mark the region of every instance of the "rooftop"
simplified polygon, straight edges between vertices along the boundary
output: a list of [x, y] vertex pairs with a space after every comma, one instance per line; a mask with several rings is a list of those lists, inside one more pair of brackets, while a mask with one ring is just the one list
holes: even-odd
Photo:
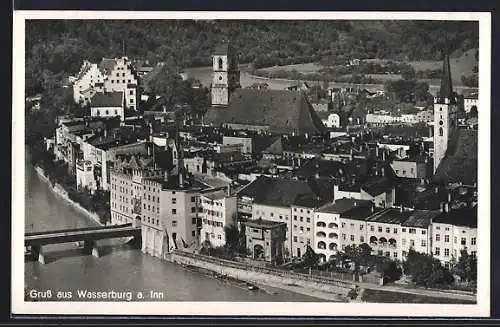
[[329, 203], [323, 206], [316, 211], [323, 213], [343, 214], [347, 213], [355, 208], [360, 207], [365, 207], [369, 209], [373, 206], [372, 201], [355, 199], [347, 198], [342, 199], [338, 199], [333, 203]]
[[286, 226], [286, 223], [282, 222], [278, 222], [261, 219], [256, 219], [254, 220], [247, 220], [245, 224], [248, 227], [256, 228], [269, 229], [275, 228], [281, 226]]
[[440, 211], [432, 210], [416, 210], [410, 213], [412, 214], [403, 222], [402, 221], [402, 226], [411, 227], [423, 228], [427, 228], [433, 219], [439, 216], [441, 213]]
[[321, 121], [312, 107], [301, 92], [283, 90], [249, 89], [237, 89], [231, 97], [229, 103], [228, 108], [221, 108], [211, 107], [208, 111], [205, 117], [205, 122], [212, 125], [233, 124], [240, 124], [258, 126], [268, 126], [271, 133], [310, 133], [323, 132], [325, 129]]
[[114, 68], [117, 63], [116, 59], [104, 58], [103, 58], [99, 64], [99, 69], [103, 74], [104, 75], [109, 75]]
[[472, 184], [477, 181], [478, 161], [478, 131], [469, 129], [459, 129], [458, 132], [453, 135], [449, 145], [447, 153], [439, 165], [433, 178], [436, 182], [462, 182], [468, 184]]
[[91, 107], [123, 107], [123, 92], [108, 92], [104, 93], [96, 93], [91, 99]]
[[442, 213], [437, 217], [432, 220], [436, 223], [448, 224], [456, 226], [468, 227], [473, 228], [477, 228], [477, 207], [470, 208], [464, 208], [456, 210], [450, 210], [452, 211]]
[[368, 219], [368, 221], [373, 222], [392, 224], [400, 224], [407, 220], [412, 213], [411, 211], [405, 211], [401, 212], [400, 208], [388, 208], [375, 214]]
[[216, 190], [218, 191], [208, 192], [204, 193], [203, 196], [212, 200], [217, 200], [226, 198], [228, 195], [226, 191], [222, 190]]

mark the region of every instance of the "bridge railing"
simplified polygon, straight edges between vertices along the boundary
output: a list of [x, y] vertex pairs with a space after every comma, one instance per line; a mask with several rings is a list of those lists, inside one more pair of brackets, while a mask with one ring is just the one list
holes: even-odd
[[340, 287], [351, 288], [353, 284], [349, 282], [333, 278], [329, 276], [322, 276], [312, 275], [278, 269], [274, 268], [254, 266], [246, 263], [232, 261], [214, 257], [186, 252], [178, 250], [173, 251], [179, 255], [216, 264], [221, 266], [234, 268], [274, 275], [275, 276], [295, 278], [301, 280], [327, 284]]
[[31, 232], [25, 233], [25, 236], [33, 236], [49, 234], [62, 233], [78, 232], [85, 231], [102, 230], [123, 228], [128, 227], [132, 227], [132, 223], [127, 223], [125, 224], [117, 225], [103, 226], [89, 227], [72, 229], [58, 230], [45, 231], [37, 232]]

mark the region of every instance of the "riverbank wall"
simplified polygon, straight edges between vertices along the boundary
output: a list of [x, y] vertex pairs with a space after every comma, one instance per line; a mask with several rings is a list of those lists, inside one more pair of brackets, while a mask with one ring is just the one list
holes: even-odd
[[105, 226], [100, 221], [99, 216], [95, 213], [89, 211], [83, 207], [78, 203], [70, 199], [67, 192], [62, 185], [58, 184], [59, 183], [52, 184], [50, 180], [46, 177], [43, 169], [39, 166], [35, 166], [34, 168], [39, 178], [44, 182], [48, 184], [50, 190], [59, 197], [64, 200], [75, 209], [83, 214], [87, 217], [95, 222], [101, 226]]
[[178, 264], [193, 266], [211, 271], [223, 276], [227, 276], [239, 280], [287, 290], [335, 302], [347, 302], [347, 295], [354, 285], [345, 281], [335, 280], [329, 280], [303, 274], [294, 273], [268, 268], [251, 266], [243, 263], [235, 262], [186, 252], [176, 251], [167, 257], [168, 261]]

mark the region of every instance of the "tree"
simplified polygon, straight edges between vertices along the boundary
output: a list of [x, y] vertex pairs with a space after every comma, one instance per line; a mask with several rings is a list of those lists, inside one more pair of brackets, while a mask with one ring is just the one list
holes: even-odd
[[226, 246], [235, 251], [239, 243], [239, 232], [237, 228], [234, 224], [230, 224], [232, 225], [226, 226], [224, 228], [226, 240]]
[[401, 75], [404, 80], [414, 80], [416, 76], [416, 72], [413, 66], [406, 64], [407, 65], [402, 65], [402, 67], [400, 67], [400, 71]]
[[443, 266], [439, 260], [429, 255], [417, 252], [410, 248], [406, 261], [403, 264], [403, 268], [406, 274], [411, 275], [413, 281], [416, 285], [430, 287], [435, 287], [446, 286], [452, 284], [454, 280], [453, 276], [450, 271], [450, 270]]
[[302, 258], [302, 262], [305, 268], [306, 267], [313, 267], [318, 265], [319, 261], [319, 257], [312, 248], [308, 245], [304, 254]]
[[[415, 100], [421, 102], [427, 102], [429, 98], [430, 94], [429, 93], [429, 84], [426, 82], [417, 82], [415, 85]], [[432, 97], [431, 95], [431, 99], [432, 101]]]
[[166, 107], [168, 111], [173, 109], [174, 105], [190, 104], [193, 98], [193, 90], [187, 81], [182, 80], [181, 76], [175, 71], [168, 67], [168, 65], [164, 65], [160, 71], [155, 75], [154, 75], [149, 84], [154, 95], [160, 96], [156, 103], [157, 110]]
[[477, 257], [474, 255], [468, 254], [467, 250], [463, 249], [465, 250], [461, 250], [460, 257], [456, 264], [453, 268], [453, 272], [460, 277], [461, 280], [467, 282], [467, 283], [476, 282], [477, 278]]
[[353, 244], [345, 247], [344, 251], [346, 256], [350, 258], [355, 264], [356, 266], [356, 270], [361, 265], [366, 265], [369, 263], [371, 255], [372, 249], [368, 244], [364, 243], [363, 243], [359, 246]]

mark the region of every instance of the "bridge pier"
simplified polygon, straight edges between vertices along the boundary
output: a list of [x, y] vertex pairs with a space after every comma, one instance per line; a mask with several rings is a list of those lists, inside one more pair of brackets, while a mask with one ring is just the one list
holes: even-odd
[[90, 241], [84, 241], [84, 245], [83, 245], [85, 253], [91, 253], [93, 257], [99, 258], [100, 256], [99, 247], [98, 249], [97, 242], [93, 240], [88, 240]]
[[33, 259], [37, 259], [40, 264], [46, 264], [46, 261], [45, 256], [42, 250], [42, 246], [38, 245], [39, 246], [32, 246], [31, 248]]

